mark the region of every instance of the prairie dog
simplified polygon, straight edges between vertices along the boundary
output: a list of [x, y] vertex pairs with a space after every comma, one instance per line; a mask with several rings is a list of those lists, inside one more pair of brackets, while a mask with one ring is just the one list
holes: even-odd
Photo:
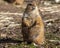
[[44, 34], [44, 26], [41, 16], [40, 16], [38, 8], [35, 2], [31, 3], [29, 3], [26, 8], [24, 14], [23, 12], [22, 23], [22, 31], [24, 39], [24, 41], [30, 42], [30, 41], [38, 45], [40, 45], [44, 44], [45, 39]]

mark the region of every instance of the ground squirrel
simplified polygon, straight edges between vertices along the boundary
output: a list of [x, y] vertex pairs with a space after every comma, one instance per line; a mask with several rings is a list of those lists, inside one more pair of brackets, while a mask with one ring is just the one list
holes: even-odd
[[36, 4], [35, 3], [34, 1], [33, 3], [29, 3], [26, 8], [23, 14], [22, 21], [22, 31], [24, 39], [24, 41], [31, 42], [33, 42], [38, 45], [44, 44], [45, 39], [44, 34], [44, 26], [41, 16], [40, 16], [38, 8]]

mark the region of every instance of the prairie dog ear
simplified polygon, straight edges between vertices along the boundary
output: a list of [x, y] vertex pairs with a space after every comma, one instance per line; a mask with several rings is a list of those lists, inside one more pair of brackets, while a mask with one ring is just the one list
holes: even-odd
[[28, 0], [27, 3], [28, 4], [37, 5], [35, 0], [31, 0], [31, 1]]

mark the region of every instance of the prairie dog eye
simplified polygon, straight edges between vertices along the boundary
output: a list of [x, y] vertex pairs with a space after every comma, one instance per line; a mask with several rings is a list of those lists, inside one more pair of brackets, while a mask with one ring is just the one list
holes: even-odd
[[36, 7], [32, 4], [28, 4], [29, 8], [32, 10], [36, 9], [34, 8]]

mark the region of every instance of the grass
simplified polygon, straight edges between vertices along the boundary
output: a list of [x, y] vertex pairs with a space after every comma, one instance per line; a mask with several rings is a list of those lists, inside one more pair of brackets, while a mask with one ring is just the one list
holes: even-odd
[[[44, 47], [47, 48], [60, 48], [60, 38], [55, 35], [57, 34], [51, 33], [49, 32], [48, 34], [46, 31], [45, 35], [46, 37], [46, 41]], [[24, 44], [23, 42], [21, 43], [15, 43], [17, 44], [13, 43], [12, 44], [8, 43], [7, 44], [8, 47], [6, 48], [37, 48], [32, 44], [34, 43], [30, 44]], [[54, 41], [49, 41], [49, 40], [53, 40]], [[56, 40], [56, 41], [55, 42], [55, 40]]]

